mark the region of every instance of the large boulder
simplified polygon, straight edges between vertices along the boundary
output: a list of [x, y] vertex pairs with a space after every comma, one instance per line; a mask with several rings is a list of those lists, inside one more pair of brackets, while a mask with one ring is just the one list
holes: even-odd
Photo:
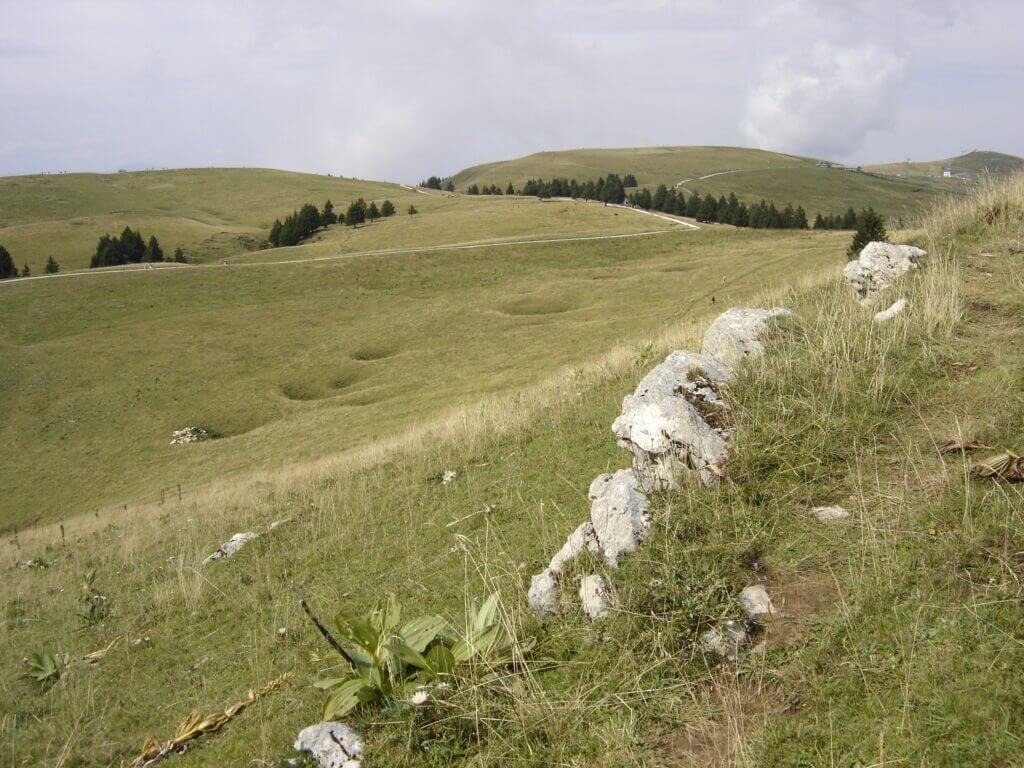
[[617, 567], [619, 555], [636, 550], [646, 535], [650, 522], [648, 514], [650, 505], [633, 470], [626, 469], [598, 476], [591, 484], [588, 495], [592, 503], [590, 525], [601, 553], [610, 567]]
[[619, 444], [633, 454], [633, 466], [642, 489], [649, 492], [659, 488], [679, 488], [687, 476], [695, 474], [707, 485], [720, 478], [730, 442], [725, 405], [720, 395], [721, 388], [731, 377], [731, 371], [716, 358], [681, 350], [673, 353], [642, 380], [634, 392], [623, 400], [622, 412], [611, 426]]
[[772, 309], [754, 308], [731, 308], [719, 316], [706, 331], [702, 345], [702, 355], [716, 358], [726, 366], [733, 367], [749, 357], [756, 357], [763, 353], [763, 337], [768, 328], [769, 321], [777, 317], [789, 317], [793, 314], [787, 309], [777, 307]]
[[854, 290], [859, 301], [865, 306], [874, 302], [880, 293], [893, 284], [898, 277], [920, 267], [920, 260], [927, 252], [919, 248], [907, 245], [899, 245], [881, 242], [871, 242], [861, 250], [858, 258], [848, 263], [844, 270], [844, 277]]
[[360, 768], [364, 749], [362, 739], [356, 731], [345, 723], [337, 722], [322, 722], [304, 729], [298, 735], [293, 747], [297, 751], [310, 753], [320, 768]]
[[570, 535], [562, 547], [551, 560], [547, 569], [554, 574], [558, 575], [585, 550], [589, 551], [594, 554], [600, 554], [601, 547], [593, 525], [591, 521], [586, 521], [579, 526]]

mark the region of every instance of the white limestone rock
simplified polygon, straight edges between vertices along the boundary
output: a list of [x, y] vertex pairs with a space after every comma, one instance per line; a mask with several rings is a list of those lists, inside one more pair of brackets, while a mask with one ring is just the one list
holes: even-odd
[[360, 768], [364, 749], [363, 741], [357, 732], [345, 723], [337, 722], [322, 722], [301, 730], [294, 744], [294, 750], [302, 752], [307, 752], [311, 754], [320, 768]]
[[830, 522], [838, 520], [845, 519], [850, 517], [850, 511], [840, 506], [817, 506], [810, 510], [811, 514], [815, 516], [820, 522]]
[[199, 427], [186, 427], [182, 429], [173, 431], [172, 436], [171, 445], [183, 445], [203, 441], [209, 439], [209, 435], [208, 431]]
[[624, 398], [621, 413], [611, 427], [620, 445], [632, 453], [635, 472], [643, 490], [649, 492], [659, 488], [679, 488], [687, 476], [695, 474], [707, 485], [720, 478], [728, 452], [730, 432], [726, 425], [727, 410], [719, 392], [732, 376], [730, 370], [717, 359], [683, 350], [673, 353], [641, 380], [634, 393]]
[[755, 357], [764, 353], [763, 337], [768, 327], [769, 321], [778, 317], [793, 317], [788, 309], [775, 307], [771, 309], [755, 308], [731, 308], [719, 316], [706, 331], [702, 345], [702, 355], [716, 358], [726, 366], [733, 367], [749, 357]]
[[747, 637], [746, 631], [739, 621], [727, 620], [720, 625], [709, 630], [701, 636], [701, 645], [705, 652], [713, 654], [727, 661], [733, 662], [738, 661], [740, 648], [746, 643]]
[[589, 520], [579, 526], [572, 532], [563, 546], [550, 561], [548, 570], [555, 574], [559, 574], [577, 557], [585, 550], [595, 554], [600, 554], [601, 550], [593, 525]]
[[253, 532], [244, 532], [234, 534], [228, 541], [224, 543], [214, 552], [205, 558], [202, 562], [205, 565], [220, 559], [232, 557], [247, 544], [254, 539], [258, 538], [258, 534]]
[[579, 596], [585, 613], [594, 621], [608, 617], [608, 589], [604, 580], [600, 575], [594, 574], [583, 577], [581, 581]]
[[541, 615], [558, 613], [558, 584], [556, 575], [550, 569], [546, 569], [540, 573], [532, 577], [528, 595], [528, 604], [531, 610]]
[[747, 587], [742, 590], [739, 596], [739, 602], [748, 618], [752, 620], [756, 620], [765, 615], [770, 615], [776, 612], [770, 597], [764, 587], [759, 585], [753, 585]]
[[617, 568], [619, 556], [636, 550], [646, 535], [650, 524], [649, 511], [650, 503], [641, 490], [639, 480], [632, 469], [624, 469], [611, 474], [601, 474], [591, 484], [588, 493], [591, 503], [591, 522], [593, 531], [601, 552], [609, 566]]
[[888, 309], [876, 313], [873, 318], [873, 323], [877, 324], [886, 322], [896, 316], [902, 313], [906, 307], [908, 301], [904, 298], [901, 298], [892, 304]]
[[927, 252], [919, 248], [907, 245], [899, 245], [881, 242], [871, 242], [861, 250], [858, 258], [848, 263], [844, 269], [844, 277], [854, 290], [861, 304], [866, 305], [873, 303], [881, 292], [893, 284], [898, 277], [920, 267], [920, 260]]

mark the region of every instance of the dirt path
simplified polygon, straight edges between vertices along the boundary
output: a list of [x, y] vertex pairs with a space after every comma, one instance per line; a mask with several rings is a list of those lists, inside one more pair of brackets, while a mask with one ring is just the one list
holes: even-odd
[[745, 169], [734, 169], [708, 174], [700, 177], [683, 179], [675, 184], [675, 188], [680, 189], [684, 189], [685, 183], [692, 181], [698, 181], [721, 175], [741, 172]]

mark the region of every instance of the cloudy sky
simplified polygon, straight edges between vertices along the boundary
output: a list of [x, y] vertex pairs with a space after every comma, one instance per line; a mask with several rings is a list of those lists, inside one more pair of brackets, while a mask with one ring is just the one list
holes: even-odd
[[484, 1], [428, 0], [357, 2], [80, 1], [0, 0], [0, 175], [45, 171], [226, 165], [263, 166], [402, 181], [452, 173], [468, 165], [554, 148], [710, 144], [755, 146], [852, 162], [941, 158], [979, 147], [1024, 155], [1024, 7], [1020, 0], [737, 0], [733, 2], [649, 0]]

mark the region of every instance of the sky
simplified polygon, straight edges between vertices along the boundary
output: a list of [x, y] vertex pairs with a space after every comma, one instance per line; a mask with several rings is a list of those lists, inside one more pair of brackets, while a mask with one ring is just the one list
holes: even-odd
[[651, 0], [409, 0], [405, 2], [115, 1], [0, 0], [0, 174], [207, 166], [258, 166], [405, 182], [448, 175], [470, 165], [552, 149], [676, 145], [750, 146], [854, 163], [946, 158], [979, 148], [1024, 155], [1024, 6], [1022, 0], [735, 0], [731, 2]]

